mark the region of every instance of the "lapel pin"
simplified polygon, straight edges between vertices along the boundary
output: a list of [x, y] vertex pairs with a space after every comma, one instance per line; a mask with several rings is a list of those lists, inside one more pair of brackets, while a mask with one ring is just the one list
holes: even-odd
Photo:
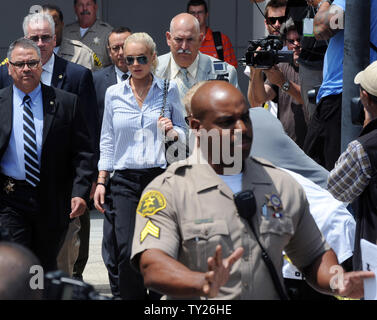
[[5, 184], [3, 190], [8, 194], [15, 191], [14, 187], [15, 185], [15, 183], [10, 179], [8, 179]]
[[63, 75], [61, 74], [57, 77], [60, 79], [64, 78], [63, 77]]

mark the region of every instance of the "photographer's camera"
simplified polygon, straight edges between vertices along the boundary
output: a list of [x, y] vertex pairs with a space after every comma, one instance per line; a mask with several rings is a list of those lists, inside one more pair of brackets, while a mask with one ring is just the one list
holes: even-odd
[[240, 63], [244, 65], [251, 66], [258, 69], [269, 69], [273, 66], [279, 63], [289, 63], [293, 64], [293, 52], [285, 50], [283, 50], [283, 42], [279, 36], [274, 35], [270, 35], [266, 37], [258, 40], [250, 40], [248, 48], [244, 58], [240, 60]]

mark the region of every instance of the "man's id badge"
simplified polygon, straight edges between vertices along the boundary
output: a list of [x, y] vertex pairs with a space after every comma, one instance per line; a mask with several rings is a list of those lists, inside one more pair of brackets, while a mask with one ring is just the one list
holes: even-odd
[[304, 37], [314, 37], [314, 19], [312, 18], [305, 18], [303, 22], [303, 33]]

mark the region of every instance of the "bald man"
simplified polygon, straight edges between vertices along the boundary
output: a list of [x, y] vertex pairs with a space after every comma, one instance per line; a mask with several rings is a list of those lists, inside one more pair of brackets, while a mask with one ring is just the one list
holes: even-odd
[[231, 65], [207, 55], [200, 53], [199, 51], [204, 34], [200, 32], [200, 24], [196, 17], [187, 13], [180, 13], [171, 20], [170, 26], [170, 30], [166, 32], [167, 43], [170, 48], [170, 52], [164, 55], [158, 57], [159, 62], [156, 71], [156, 75], [164, 78], [176, 81], [179, 89], [180, 95], [182, 101], [188, 90], [196, 83], [200, 81], [214, 79], [221, 79], [226, 80], [238, 87], [237, 73], [235, 68]]
[[0, 242], [0, 300], [35, 300], [42, 299], [42, 291], [37, 289], [32, 289], [30, 283], [31, 277], [35, 274], [30, 272], [32, 266], [40, 265], [40, 263], [36, 256], [29, 250], [27, 248], [15, 243], [7, 242]]
[[[197, 133], [197, 148], [187, 160], [174, 163], [145, 189], [138, 206], [131, 261], [144, 277], [145, 286], [165, 294], [170, 298], [197, 299], [201, 297], [225, 299], [286, 299], [282, 281], [282, 250], [286, 252], [292, 261], [306, 276], [311, 285], [328, 294], [332, 293], [357, 298], [363, 295], [363, 278], [375, 276], [372, 272], [342, 273], [345, 280], [342, 286], [329, 288], [333, 276], [329, 270], [333, 265], [341, 271], [334, 252], [325, 241], [309, 212], [308, 203], [301, 187], [286, 173], [261, 159], [248, 158], [252, 141], [252, 127], [247, 104], [241, 92], [233, 86], [223, 81], [210, 81], [200, 86], [193, 96], [191, 104], [192, 114], [190, 125]], [[261, 245], [265, 246], [270, 258], [269, 266], [276, 271], [271, 271], [262, 257]], [[240, 196], [240, 191], [254, 191]], [[257, 229], [258, 238], [254, 235]]]

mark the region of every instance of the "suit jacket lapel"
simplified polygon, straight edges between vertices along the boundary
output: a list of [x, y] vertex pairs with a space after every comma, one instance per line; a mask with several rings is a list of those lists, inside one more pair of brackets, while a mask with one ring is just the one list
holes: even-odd
[[209, 76], [207, 76], [211, 73], [212, 69], [211, 59], [209, 57], [207, 60], [207, 56], [199, 52], [198, 70], [197, 72], [196, 81], [205, 81], [209, 79]]
[[106, 85], [113, 85], [117, 83], [116, 73], [114, 65], [112, 65], [110, 69], [109, 67], [109, 72], [107, 74], [107, 80]]
[[0, 96], [0, 142], [1, 158], [8, 144], [12, 128], [13, 106], [13, 86], [10, 86], [3, 90]]
[[57, 108], [57, 103], [55, 100], [55, 94], [54, 90], [50, 87], [42, 84], [42, 88], [43, 110], [44, 116], [43, 125], [43, 129], [42, 148], [43, 148], [44, 143], [55, 116]]
[[52, 77], [51, 82], [51, 86], [61, 89], [63, 85], [66, 75], [65, 76], [65, 71], [67, 63], [65, 60], [55, 55], [55, 59], [54, 64]]

